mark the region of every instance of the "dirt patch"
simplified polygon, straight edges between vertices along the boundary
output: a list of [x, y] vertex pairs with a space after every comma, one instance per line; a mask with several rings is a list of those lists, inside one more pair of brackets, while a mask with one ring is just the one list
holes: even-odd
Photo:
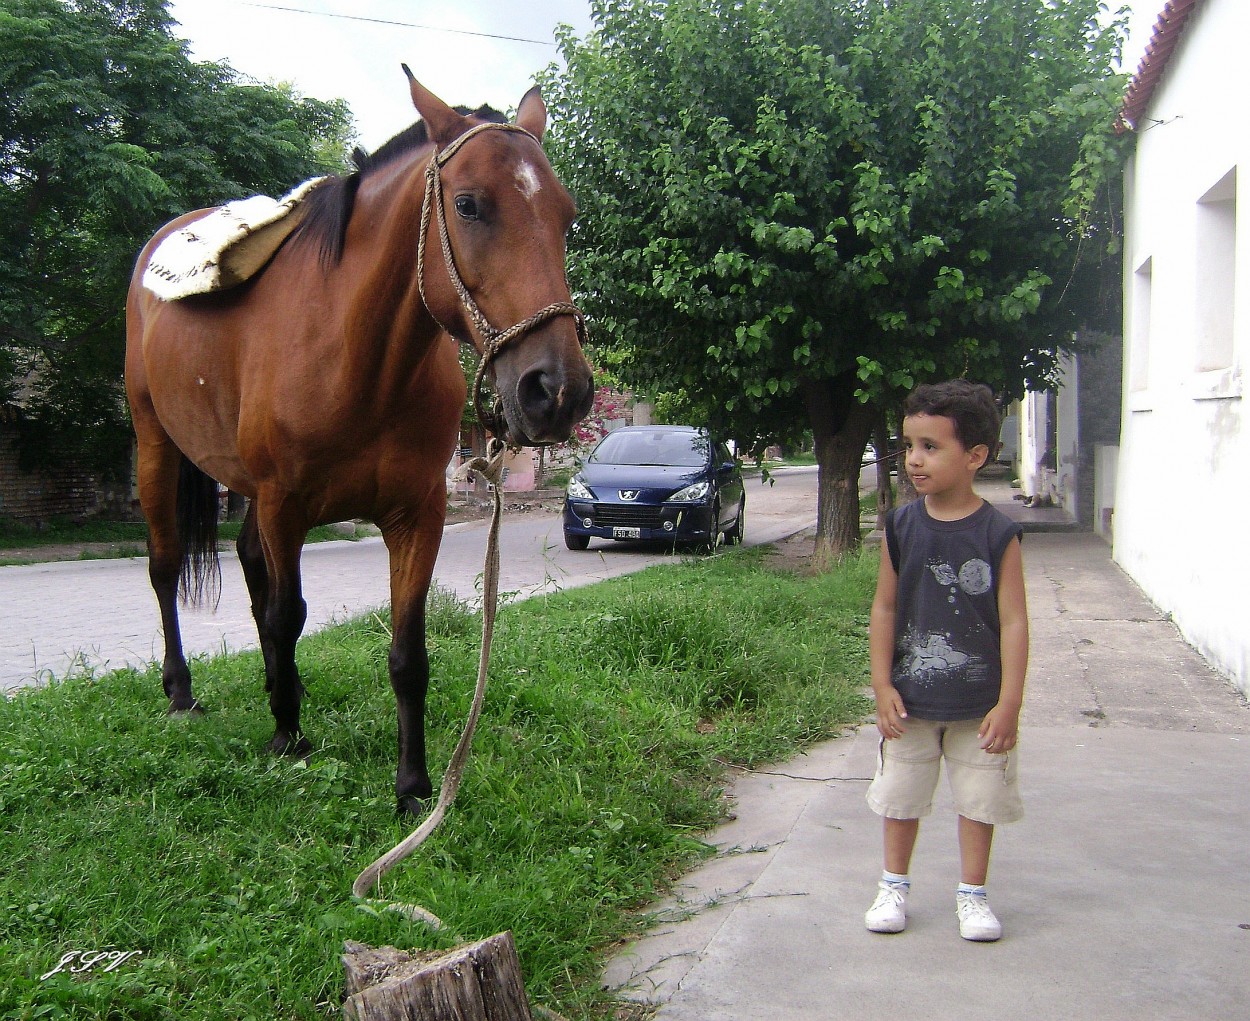
[[[513, 514], [559, 512], [563, 501], [563, 491], [558, 491], [551, 494], [504, 494], [502, 503], [504, 515]], [[489, 496], [457, 496], [448, 502], [446, 522], [450, 524], [489, 518], [493, 509], [493, 502]]]
[[771, 570], [802, 575], [811, 575], [818, 573], [815, 568], [813, 558], [815, 550], [815, 527], [811, 527], [775, 543], [765, 558], [765, 564]]
[[[765, 557], [765, 564], [769, 569], [809, 577], [823, 573], [827, 568], [821, 566], [815, 558], [815, 544], [816, 530], [813, 526], [777, 542]], [[864, 547], [875, 547], [881, 541], [880, 533], [873, 531], [876, 521], [866, 518], [861, 521]]]

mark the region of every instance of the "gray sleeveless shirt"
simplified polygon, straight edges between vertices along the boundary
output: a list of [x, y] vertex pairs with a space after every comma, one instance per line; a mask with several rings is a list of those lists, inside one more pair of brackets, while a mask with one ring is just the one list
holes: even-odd
[[887, 514], [885, 531], [889, 554], [898, 578], [894, 653], [892, 679], [910, 716], [927, 720], [950, 721], [980, 718], [998, 703], [1001, 683], [1001, 653], [998, 605], [998, 572], [1002, 557], [1012, 538], [1022, 536], [1022, 528], [986, 502], [973, 514], [955, 521], [938, 520], [928, 515], [923, 497]]

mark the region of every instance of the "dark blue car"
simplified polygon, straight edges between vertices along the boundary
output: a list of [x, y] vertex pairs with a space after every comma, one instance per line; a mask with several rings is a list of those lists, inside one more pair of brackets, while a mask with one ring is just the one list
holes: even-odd
[[616, 429], [601, 441], [569, 482], [563, 513], [565, 546], [573, 550], [586, 550], [592, 537], [613, 540], [646, 540], [714, 547], [722, 534], [728, 544], [739, 544], [743, 538], [745, 497], [740, 468], [725, 444], [712, 440], [705, 430], [681, 426], [638, 426]]

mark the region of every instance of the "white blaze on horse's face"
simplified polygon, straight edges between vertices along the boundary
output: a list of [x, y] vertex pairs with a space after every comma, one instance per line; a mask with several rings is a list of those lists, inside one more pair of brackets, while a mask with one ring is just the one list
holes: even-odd
[[541, 184], [537, 172], [529, 162], [522, 162], [518, 167], [514, 176], [520, 191], [527, 200], [531, 200], [541, 189]]

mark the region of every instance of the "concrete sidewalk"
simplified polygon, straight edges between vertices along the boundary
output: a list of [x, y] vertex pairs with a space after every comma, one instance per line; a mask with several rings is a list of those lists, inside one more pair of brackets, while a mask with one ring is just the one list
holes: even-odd
[[975, 945], [959, 938], [953, 903], [958, 869], [954, 811], [943, 781], [933, 815], [923, 827], [913, 863], [908, 930], [892, 937], [867, 932], [862, 923], [880, 870], [880, 821], [863, 802], [876, 754], [877, 734], [871, 723], [766, 773], [740, 774], [733, 783], [735, 819], [708, 836], [719, 856], [681, 881], [652, 935], [616, 956], [604, 978], [624, 998], [657, 1005], [655, 1021], [758, 1021], [851, 1018], [923, 1017], [934, 1021], [989, 1017], [1114, 1021], [1118, 1018], [1190, 1019], [1250, 1017], [1250, 783], [1250, 707], [1207, 665], [1113, 563], [1106, 542], [1088, 533], [1056, 531], [1063, 514], [1010, 506], [1007, 488], [987, 487], [982, 494], [1015, 516], [1048, 515], [1027, 525], [1024, 548], [1032, 650], [1021, 747], [1026, 819], [998, 833], [990, 877], [991, 902], [1005, 927], [1002, 941]]

